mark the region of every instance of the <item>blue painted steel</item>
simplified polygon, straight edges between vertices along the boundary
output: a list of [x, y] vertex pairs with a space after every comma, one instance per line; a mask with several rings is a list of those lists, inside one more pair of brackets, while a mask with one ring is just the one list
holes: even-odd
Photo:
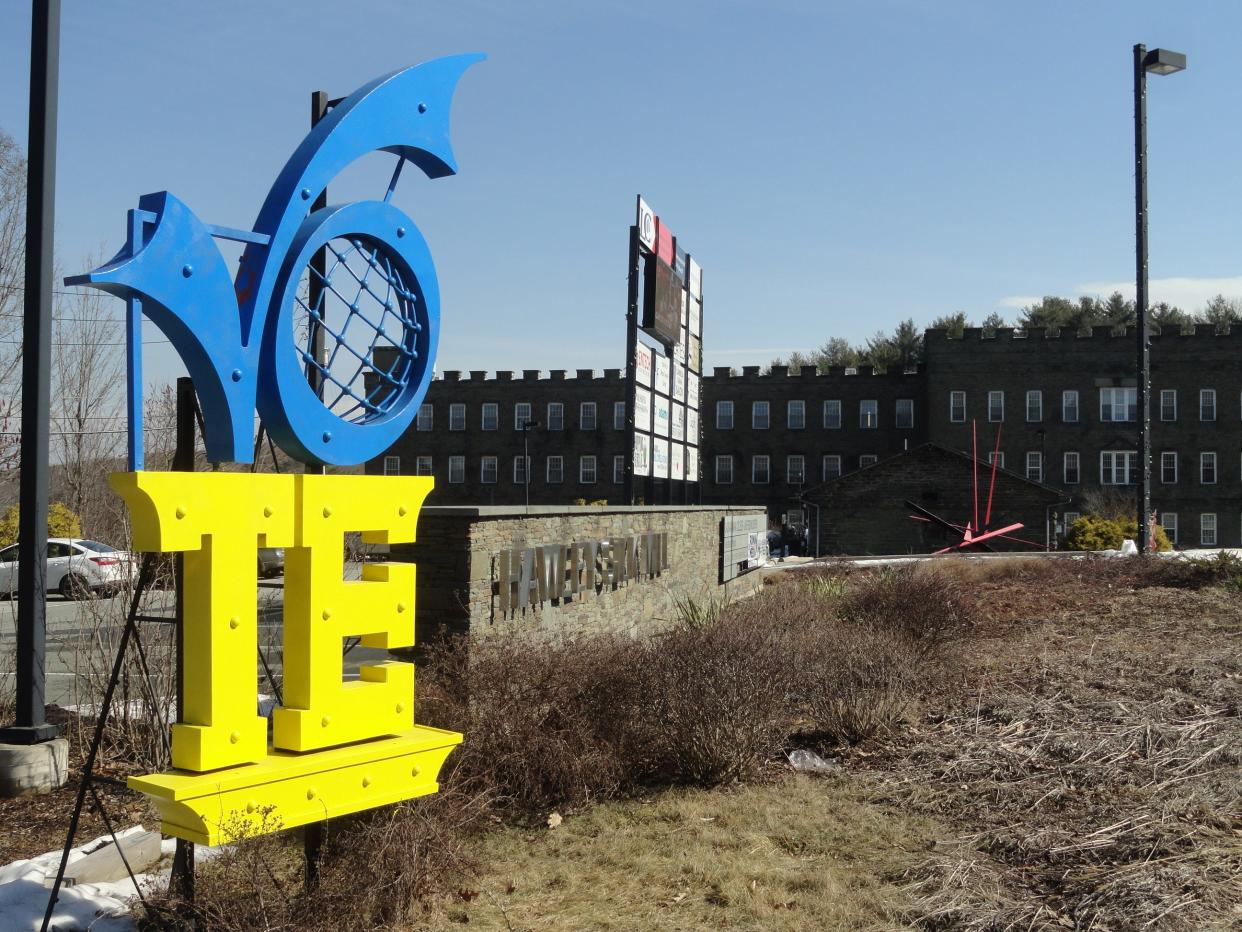
[[[274, 181], [251, 232], [205, 225], [180, 201], [166, 192], [142, 197], [139, 206], [155, 215], [154, 227], [99, 269], [65, 282], [97, 287], [128, 300], [141, 300], [141, 310], [168, 336], [192, 376], [203, 412], [208, 459], [251, 463], [253, 456], [253, 414], [256, 404], [274, 439], [290, 454], [308, 463], [342, 465], [361, 463], [389, 447], [413, 420], [433, 372], [439, 326], [439, 287], [426, 241], [408, 217], [388, 203], [406, 160], [434, 179], [457, 171], [449, 140], [449, 110], [456, 86], [465, 69], [486, 56], [468, 53], [435, 60], [375, 79], [337, 104], [307, 135]], [[349, 319], [338, 330], [326, 326], [334, 358], [353, 359], [370, 375], [362, 392], [312, 359], [294, 331], [297, 312], [321, 320], [325, 310], [300, 303], [297, 286], [314, 250], [326, 245], [335, 256], [336, 283], [325, 282], [324, 292], [346, 300]], [[398, 165], [383, 201], [368, 201], [307, 213], [316, 196], [347, 165], [375, 150], [398, 155]], [[235, 282], [231, 282], [213, 236], [247, 242]], [[327, 392], [321, 401], [305, 383], [308, 366], [323, 372]], [[141, 421], [130, 403], [130, 431], [141, 433]]]

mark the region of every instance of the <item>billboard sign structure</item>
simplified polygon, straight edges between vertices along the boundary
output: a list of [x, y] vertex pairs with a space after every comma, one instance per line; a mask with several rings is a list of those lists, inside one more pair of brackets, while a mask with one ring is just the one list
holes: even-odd
[[646, 502], [688, 503], [699, 499], [699, 417], [703, 314], [702, 268], [668, 226], [640, 196], [630, 240], [629, 303], [627, 314], [627, 408], [630, 425], [624, 501], [633, 505], [640, 497]]

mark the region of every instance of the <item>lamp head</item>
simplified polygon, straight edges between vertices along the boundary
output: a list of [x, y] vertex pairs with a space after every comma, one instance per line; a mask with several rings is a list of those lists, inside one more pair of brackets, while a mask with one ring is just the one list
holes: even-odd
[[1159, 48], [1148, 51], [1142, 60], [1145, 71], [1159, 75], [1166, 75], [1185, 70], [1186, 66], [1186, 56], [1182, 53]]

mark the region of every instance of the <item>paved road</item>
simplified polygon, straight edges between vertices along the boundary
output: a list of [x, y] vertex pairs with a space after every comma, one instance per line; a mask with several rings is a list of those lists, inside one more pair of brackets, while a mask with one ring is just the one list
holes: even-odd
[[[125, 596], [74, 602], [52, 594], [47, 604], [47, 702], [65, 706], [87, 703], [92, 693], [102, 690], [113, 660], [113, 651], [129, 605]], [[281, 639], [283, 596], [283, 578], [260, 581], [258, 593], [260, 644], [268, 667], [278, 679], [282, 669]], [[140, 631], [155, 675], [168, 672], [169, 655], [166, 649], [173, 635], [172, 626], [143, 621]], [[16, 600], [4, 600], [0, 602], [0, 678], [11, 678], [14, 660]], [[357, 679], [359, 664], [384, 659], [388, 655], [385, 650], [355, 647], [343, 658], [342, 674], [344, 679]], [[172, 617], [173, 611], [173, 592], [155, 589], [145, 596], [139, 612], [144, 615]], [[262, 694], [271, 691], [262, 663], [256, 656], [256, 674]], [[346, 579], [360, 579], [360, 564], [347, 564]]]

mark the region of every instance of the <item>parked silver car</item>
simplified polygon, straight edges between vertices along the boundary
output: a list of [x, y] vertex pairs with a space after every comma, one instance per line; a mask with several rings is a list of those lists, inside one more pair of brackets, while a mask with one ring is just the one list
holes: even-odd
[[[110, 594], [120, 590], [133, 573], [133, 555], [98, 541], [74, 538], [52, 538], [47, 541], [47, 591], [58, 591], [67, 599], [83, 598], [97, 592]], [[0, 551], [0, 592], [16, 592], [18, 579], [18, 546], [15, 544]]]
[[283, 548], [258, 548], [258, 555], [257, 568], [259, 578], [282, 576], [284, 572], [285, 553]]

